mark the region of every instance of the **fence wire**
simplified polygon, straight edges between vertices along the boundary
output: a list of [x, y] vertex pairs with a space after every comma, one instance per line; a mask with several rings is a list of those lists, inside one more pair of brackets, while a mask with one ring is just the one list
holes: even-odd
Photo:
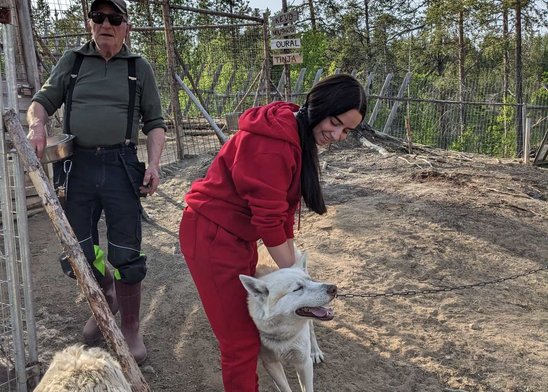
[[40, 373], [38, 358], [37, 340], [31, 287], [30, 256], [24, 175], [18, 156], [14, 153], [5, 154], [4, 143], [0, 143], [1, 148], [0, 153], [0, 183], [2, 190], [0, 197], [0, 264], [0, 391], [26, 391], [27, 385], [36, 384]]
[[[243, 99], [253, 80], [260, 72], [264, 57], [263, 25], [258, 21], [244, 21], [228, 16], [206, 15], [174, 7], [169, 11], [175, 38], [176, 69], [220, 127], [229, 132], [237, 128], [233, 122], [235, 109], [248, 107], [257, 102], [253, 102], [253, 94], [249, 94]], [[128, 2], [128, 6], [132, 28], [127, 42], [133, 51], [145, 57], [152, 65], [161, 95], [165, 118], [170, 129], [162, 159], [163, 165], [177, 161], [176, 133], [174, 127], [174, 113], [170, 100], [170, 85], [173, 79], [168, 70], [162, 6], [161, 2]], [[32, 0], [32, 6], [36, 40], [45, 79], [64, 51], [84, 44], [90, 37], [85, 25], [85, 13], [92, 1], [48, 0]], [[220, 144], [209, 124], [184, 92], [179, 91], [178, 95], [182, 117], [179, 132], [182, 136], [183, 156], [200, 154], [209, 152], [214, 153], [219, 149]], [[139, 151], [141, 158], [146, 160], [144, 148], [144, 135], [141, 136]], [[54, 123], [55, 132], [60, 132], [61, 126], [59, 120], [62, 116], [56, 115]]]
[[[360, 63], [342, 69], [304, 68], [295, 63], [291, 68], [290, 100], [301, 104], [306, 93], [319, 79], [331, 73], [344, 72], [352, 73], [366, 85], [369, 95], [369, 116], [379, 101], [373, 128], [401, 138], [411, 137], [414, 142], [442, 148], [511, 158], [522, 151], [517, 151], [517, 106], [515, 99], [503, 85], [503, 76], [487, 71], [475, 80], [466, 80], [463, 85], [459, 79], [432, 75], [413, 75], [402, 96], [398, 97], [405, 74], [395, 75], [387, 81], [387, 75], [368, 73]], [[244, 109], [270, 100], [281, 99], [285, 86], [281, 65], [268, 67], [272, 82], [270, 91], [266, 93], [261, 82], [265, 43], [260, 15], [253, 21], [231, 17], [219, 12], [207, 14], [172, 4], [169, 14], [173, 29], [176, 70], [220, 128], [229, 134], [237, 129], [237, 117]], [[210, 125], [184, 92], [178, 92], [181, 115], [179, 130], [182, 140], [182, 153], [178, 156], [173, 107], [170, 98], [170, 85], [173, 77], [168, 72], [162, 3], [150, 1], [128, 1], [132, 27], [128, 42], [133, 50], [149, 60], [154, 69], [170, 131], [162, 163], [175, 162], [179, 156], [216, 152], [221, 145]], [[86, 19], [85, 14], [91, 2], [87, 0], [32, 0], [36, 45], [40, 54], [44, 79], [65, 50], [81, 45], [90, 37], [85, 27]], [[543, 87], [536, 81], [524, 80], [524, 93], [525, 111], [531, 119], [531, 153], [535, 152], [548, 129], [548, 96], [542, 93]], [[372, 69], [385, 69], [380, 66]], [[144, 151], [140, 153], [144, 160]]]

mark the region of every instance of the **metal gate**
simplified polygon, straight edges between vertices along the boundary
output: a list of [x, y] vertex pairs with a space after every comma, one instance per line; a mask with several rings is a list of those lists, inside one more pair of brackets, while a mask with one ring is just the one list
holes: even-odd
[[[3, 121], [0, 121], [0, 207], [1, 215], [0, 238], [0, 390], [23, 392], [28, 390], [29, 381], [37, 383], [39, 372], [36, 332], [32, 299], [28, 229], [24, 172], [18, 155], [10, 149], [3, 126]], [[6, 108], [18, 109], [17, 94], [15, 47], [15, 26], [8, 24], [4, 24], [1, 33], [3, 41], [5, 72], [0, 68], [0, 107], [3, 113]]]

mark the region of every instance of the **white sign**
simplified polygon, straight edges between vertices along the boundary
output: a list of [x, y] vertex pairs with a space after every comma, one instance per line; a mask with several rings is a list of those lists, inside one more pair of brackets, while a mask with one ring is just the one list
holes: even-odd
[[303, 58], [301, 54], [299, 53], [290, 53], [288, 54], [272, 55], [273, 64], [274, 65], [294, 64], [299, 63], [303, 63]]
[[292, 11], [290, 12], [278, 14], [272, 17], [271, 20], [271, 24], [274, 25], [287, 24], [296, 22], [298, 19], [299, 15], [297, 11]]
[[271, 32], [273, 36], [284, 36], [293, 35], [297, 33], [297, 29], [295, 25], [286, 25], [288, 26], [283, 26], [272, 28]]
[[271, 49], [275, 50], [286, 49], [296, 49], [301, 48], [301, 43], [299, 38], [294, 38], [296, 39], [275, 39], [271, 40]]

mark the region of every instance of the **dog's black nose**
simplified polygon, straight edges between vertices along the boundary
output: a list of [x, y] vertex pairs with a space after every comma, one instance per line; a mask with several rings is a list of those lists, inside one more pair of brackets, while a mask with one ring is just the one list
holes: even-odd
[[335, 285], [328, 285], [327, 289], [327, 293], [334, 296], [337, 294], [337, 286]]

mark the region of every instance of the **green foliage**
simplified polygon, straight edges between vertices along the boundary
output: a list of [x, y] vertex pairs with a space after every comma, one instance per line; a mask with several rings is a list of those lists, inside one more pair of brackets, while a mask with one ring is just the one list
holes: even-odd
[[544, 71], [542, 79], [542, 84], [538, 89], [533, 92], [531, 99], [531, 103], [534, 105], [541, 105], [548, 106], [548, 71]]
[[515, 156], [516, 152], [516, 147], [515, 143], [516, 135], [515, 128], [511, 126], [515, 120], [515, 111], [513, 107], [507, 106], [503, 106], [499, 115], [495, 117], [495, 121], [480, 132], [470, 126], [466, 128], [462, 135], [451, 144], [450, 148], [454, 150], [472, 152], [498, 157], [508, 157]]
[[51, 13], [49, 4], [47, 0], [36, 0], [36, 6], [32, 7], [32, 11], [35, 33], [41, 36], [47, 35], [51, 34], [52, 26]]

